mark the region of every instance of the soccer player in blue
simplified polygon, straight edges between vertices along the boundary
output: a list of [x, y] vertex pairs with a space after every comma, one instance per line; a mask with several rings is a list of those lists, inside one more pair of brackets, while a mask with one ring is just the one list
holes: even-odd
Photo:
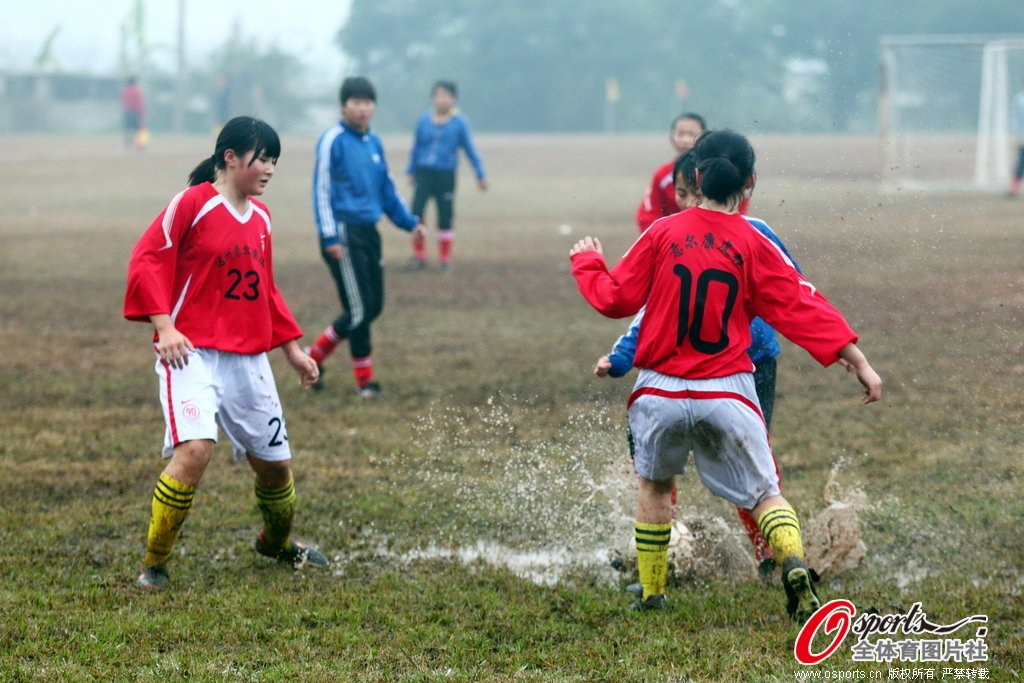
[[[370, 324], [381, 313], [384, 301], [381, 238], [376, 225], [383, 213], [398, 227], [421, 237], [425, 231], [418, 217], [410, 212], [396, 190], [379, 136], [369, 129], [376, 106], [376, 90], [366, 77], [345, 78], [340, 90], [342, 120], [323, 133], [317, 145], [313, 179], [313, 208], [323, 258], [336, 284], [343, 311], [309, 348], [309, 354], [320, 366], [341, 341], [348, 339], [358, 395], [371, 398], [381, 391], [374, 377]], [[319, 379], [312, 387], [319, 389], [323, 385]]]
[[[776, 357], [782, 352], [774, 328], [760, 318], [753, 317], [750, 327], [752, 342], [747, 352], [755, 366], [754, 376], [755, 388], [767, 426], [770, 430], [775, 394], [776, 372]], [[643, 309], [631, 322], [626, 333], [617, 340], [609, 354], [598, 359], [594, 371], [597, 376], [621, 377], [628, 373], [633, 367], [640, 327], [644, 314]], [[695, 159], [692, 152], [686, 152], [678, 159], [673, 171], [677, 202], [680, 211], [698, 205], [702, 199], [695, 178]], [[776, 565], [771, 550], [754, 518], [745, 509], [737, 508], [739, 516], [754, 547], [759, 574], [766, 581], [775, 573]], [[746, 217], [747, 222], [778, 246], [796, 266], [796, 263], [781, 240], [763, 220]], [[639, 584], [634, 584], [630, 589], [635, 591]]]
[[[412, 212], [422, 217], [428, 201], [433, 198], [437, 207], [439, 264], [443, 271], [448, 271], [454, 238], [453, 220], [458, 150], [462, 148], [472, 165], [480, 191], [486, 191], [488, 184], [483, 163], [473, 143], [468, 120], [456, 107], [457, 89], [455, 82], [440, 80], [432, 87], [432, 110], [425, 112], [417, 122], [407, 173], [415, 188], [412, 204]], [[413, 235], [413, 255], [408, 267], [413, 270], [426, 268], [426, 243], [423, 235]]]

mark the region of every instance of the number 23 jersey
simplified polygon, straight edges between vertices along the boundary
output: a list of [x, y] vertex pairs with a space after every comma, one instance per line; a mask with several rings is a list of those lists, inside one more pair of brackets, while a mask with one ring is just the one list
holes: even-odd
[[858, 338], [839, 311], [799, 273], [780, 249], [738, 215], [717, 212], [697, 207], [657, 220], [634, 244], [610, 272], [597, 252], [583, 252], [572, 257], [572, 269], [583, 297], [600, 312], [609, 317], [633, 316], [646, 302], [646, 311], [638, 342], [635, 366], [678, 377], [705, 379], [754, 370], [746, 351], [750, 345], [750, 319], [759, 315], [790, 340], [805, 349], [824, 366], [838, 360], [838, 351]]
[[247, 210], [242, 216], [209, 182], [186, 188], [174, 198], [143, 234], [133, 250], [129, 261], [124, 316], [132, 321], [149, 322], [151, 314], [169, 314], [177, 327], [195, 346], [242, 354], [262, 353], [302, 336], [301, 330], [276, 286], [273, 278], [270, 216], [266, 206], [250, 197]]

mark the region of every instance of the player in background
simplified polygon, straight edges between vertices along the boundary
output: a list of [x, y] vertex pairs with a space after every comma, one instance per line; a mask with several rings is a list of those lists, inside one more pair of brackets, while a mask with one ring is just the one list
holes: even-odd
[[1018, 156], [1009, 194], [1013, 197], [1019, 196], [1024, 178], [1024, 88], [1014, 96], [1011, 107], [1011, 134], [1016, 137]]
[[644, 594], [632, 606], [642, 610], [666, 608], [667, 550], [671, 533], [671, 491], [692, 450], [702, 482], [715, 494], [753, 513], [781, 568], [789, 615], [804, 622], [821, 604], [804, 561], [798, 515], [781, 494], [764, 418], [757, 401], [749, 355], [751, 317], [760, 316], [826, 366], [842, 358], [865, 388], [863, 403], [879, 400], [883, 383], [856, 344], [857, 336], [843, 317], [772, 242], [751, 227], [736, 211], [746, 191], [754, 185], [754, 151], [745, 137], [726, 130], [703, 136], [696, 146], [697, 178], [704, 200], [702, 205], [657, 222], [644, 232], [611, 271], [607, 270], [599, 241], [587, 236], [571, 249], [572, 272], [585, 299], [606, 317], [634, 316], [647, 303], [634, 364], [641, 369], [627, 409], [636, 447], [635, 467], [639, 484], [636, 517], [637, 562]]
[[148, 141], [148, 132], [144, 124], [145, 110], [145, 105], [143, 93], [136, 77], [132, 75], [126, 79], [121, 91], [125, 146], [141, 151], [146, 145]]
[[697, 113], [683, 113], [674, 119], [670, 128], [669, 140], [676, 152], [672, 160], [662, 165], [656, 170], [637, 210], [636, 217], [638, 229], [642, 233], [657, 219], [673, 214], [680, 210], [676, 200], [676, 191], [674, 183], [674, 168], [680, 156], [692, 149], [696, 140], [706, 129], [705, 120]]
[[[454, 82], [439, 79], [432, 88], [432, 110], [425, 112], [417, 122], [407, 171], [410, 181], [415, 187], [411, 210], [418, 216], [423, 216], [428, 200], [433, 199], [437, 210], [439, 263], [443, 272], [449, 269], [455, 233], [453, 227], [454, 199], [459, 148], [462, 148], [473, 167], [480, 191], [487, 191], [488, 185], [483, 162], [474, 145], [468, 120], [456, 107], [457, 87]], [[426, 268], [426, 241], [424, 235], [414, 235], [412, 242], [413, 255], [408, 264], [408, 269], [415, 270]]]
[[[767, 428], [770, 432], [775, 396], [777, 368], [775, 358], [782, 352], [774, 329], [758, 316], [751, 320], [750, 331], [752, 342], [747, 351], [755, 367], [753, 374], [755, 389]], [[632, 369], [643, 314], [643, 309], [631, 322], [625, 334], [616, 341], [610, 353], [598, 359], [593, 372], [598, 376], [622, 377]], [[679, 158], [673, 171], [677, 205], [681, 211], [699, 205], [703, 198], [696, 184], [696, 156], [691, 149]], [[737, 507], [739, 517], [754, 548], [759, 576], [767, 582], [778, 568], [770, 549], [756, 521], [746, 509]], [[751, 225], [778, 246], [799, 272], [799, 268], [781, 240], [763, 220], [744, 216]], [[640, 584], [632, 584], [628, 589], [638, 593]], [[750, 196], [745, 193], [744, 204]]]
[[191, 507], [198, 486], [211, 459], [219, 425], [231, 441], [236, 458], [246, 457], [255, 474], [255, 495], [265, 524], [254, 545], [257, 552], [297, 567], [304, 563], [327, 567], [328, 561], [320, 552], [290, 539], [296, 499], [286, 424], [266, 351], [279, 347], [307, 387], [318, 378], [316, 363], [302, 351], [297, 341], [302, 333], [273, 279], [270, 211], [258, 199], [271, 179], [281, 150], [277, 133], [265, 122], [247, 116], [229, 120], [217, 138], [215, 152], [196, 166], [189, 176], [189, 187], [176, 195], [146, 230], [134, 248], [129, 262], [124, 312], [126, 319], [153, 324], [160, 398], [166, 423], [163, 456], [169, 460], [154, 490], [140, 586], [160, 591], [168, 581], [167, 563], [177, 535]]
[[[380, 394], [380, 386], [374, 375], [370, 326], [383, 310], [384, 296], [381, 238], [376, 225], [383, 213], [398, 227], [421, 237], [425, 230], [417, 216], [410, 213], [396, 190], [379, 136], [369, 128], [376, 106], [376, 90], [366, 77], [345, 78], [340, 90], [341, 121], [324, 132], [317, 143], [312, 189], [313, 209], [319, 237], [321, 254], [335, 283], [343, 311], [308, 349], [311, 356], [320, 367], [341, 341], [348, 339], [357, 394], [366, 398]], [[313, 386], [319, 390], [323, 385], [319, 379]]]

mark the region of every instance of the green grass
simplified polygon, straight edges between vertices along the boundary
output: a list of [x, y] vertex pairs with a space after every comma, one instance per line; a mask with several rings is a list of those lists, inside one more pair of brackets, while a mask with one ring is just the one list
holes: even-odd
[[[406, 238], [386, 227], [388, 306], [374, 330], [375, 360], [386, 394], [376, 402], [353, 397], [343, 352], [330, 360], [322, 394], [303, 393], [278, 353], [272, 356], [294, 452], [300, 506], [295, 532], [336, 559], [332, 570], [292, 572], [256, 556], [250, 546], [259, 526], [250, 472], [219, 445], [171, 563], [172, 589], [155, 596], [134, 589], [163, 429], [144, 327], [120, 320], [125, 262], [132, 244], [211, 141], [158, 139], [144, 156], [125, 158], [115, 140], [67, 140], [30, 165], [33, 141], [14, 141], [0, 172], [0, 387], [0, 680], [791, 681], [799, 668], [791, 653], [797, 629], [785, 619], [781, 589], [713, 577], [672, 588], [669, 614], [631, 614], [621, 584], [596, 557], [620, 535], [632, 495], [623, 431], [627, 381], [597, 380], [589, 369], [624, 327], [587, 309], [566, 269], [569, 243], [586, 232], [600, 236], [613, 260], [633, 239], [632, 212], [649, 172], [666, 154], [661, 138], [482, 138], [494, 182], [487, 195], [461, 187], [454, 273], [403, 273]], [[993, 197], [880, 196], [870, 181], [873, 148], [870, 139], [757, 140], [761, 175], [754, 211], [777, 229], [817, 286], [845, 311], [887, 385], [882, 403], [862, 408], [854, 380], [837, 369], [824, 370], [788, 343], [782, 356], [773, 440], [788, 496], [804, 516], [820, 511], [825, 477], [838, 462], [840, 490], [864, 490], [869, 505], [861, 514], [868, 555], [859, 569], [825, 584], [823, 593], [885, 612], [903, 611], [918, 600], [936, 622], [988, 614], [991, 680], [1018, 680], [1024, 669], [1022, 448], [1022, 285], [1018, 241], [1020, 205]], [[309, 337], [337, 312], [332, 282], [316, 256], [307, 195], [311, 140], [290, 140], [267, 198], [274, 215], [277, 280]], [[560, 581], [533, 583], [502, 564], [501, 550], [522, 555], [574, 549], [593, 559], [549, 568]], [[684, 508], [724, 519], [741, 535], [734, 511], [687, 475], [680, 488]], [[888, 667], [852, 664], [848, 645], [819, 669], [882, 671]], [[841, 168], [824, 180], [807, 169], [821, 165], [824, 149]], [[465, 563], [454, 558], [463, 549], [483, 549], [484, 557]], [[388, 146], [397, 168], [406, 140]], [[562, 223], [573, 225], [572, 238], [557, 234]]]

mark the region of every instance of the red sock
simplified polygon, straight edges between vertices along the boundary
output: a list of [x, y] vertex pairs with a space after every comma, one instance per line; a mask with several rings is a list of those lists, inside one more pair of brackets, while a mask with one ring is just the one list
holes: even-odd
[[413, 253], [415, 260], [422, 262], [426, 260], [426, 242], [425, 238], [419, 237], [414, 237], [412, 240]]
[[319, 365], [337, 346], [342, 340], [334, 329], [330, 324], [325, 330], [310, 347], [309, 354]]
[[764, 559], [768, 557], [772, 557], [773, 554], [756, 521], [749, 511], [738, 507], [737, 511], [747, 533], [755, 549], [755, 559], [759, 563]]
[[1023, 179], [1019, 178], [1015, 178], [1012, 182], [1011, 191], [1015, 195], [1020, 193]]
[[371, 355], [365, 357], [352, 359], [353, 372], [357, 385], [361, 388], [365, 386], [374, 379], [373, 374], [373, 365]]
[[438, 235], [439, 258], [440, 264], [447, 264], [450, 260], [452, 248], [452, 244], [454, 240], [454, 233], [450, 230], [439, 230]]

